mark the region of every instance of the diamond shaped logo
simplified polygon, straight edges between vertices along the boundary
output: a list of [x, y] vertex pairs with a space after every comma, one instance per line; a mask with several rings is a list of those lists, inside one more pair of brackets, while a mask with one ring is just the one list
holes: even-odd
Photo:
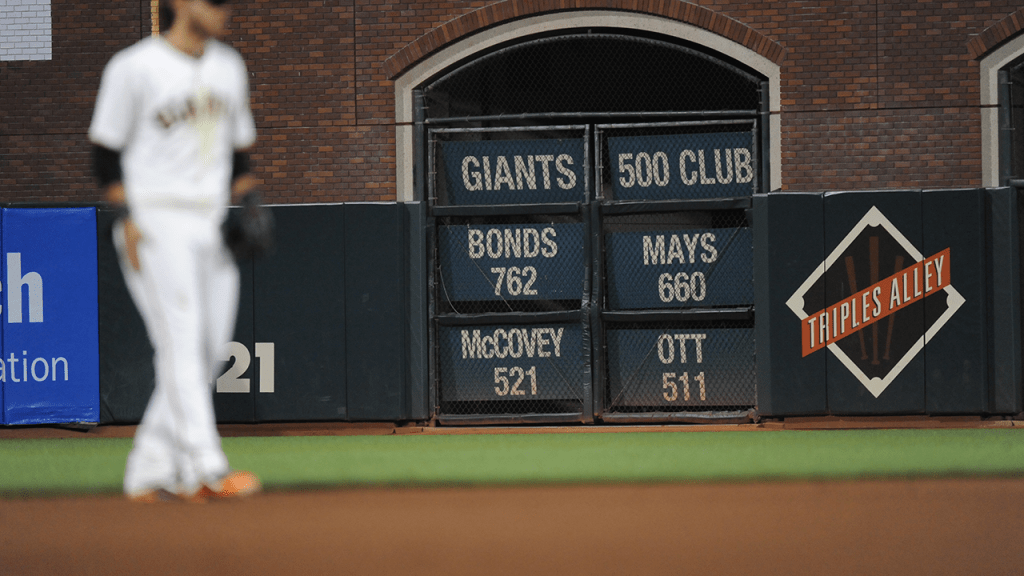
[[876, 207], [872, 207], [822, 263], [818, 265], [786, 303], [801, 322], [803, 356], [807, 356], [827, 348], [874, 397], [878, 398], [965, 302], [964, 298], [950, 283], [951, 260], [949, 247], [933, 255], [924, 256]]

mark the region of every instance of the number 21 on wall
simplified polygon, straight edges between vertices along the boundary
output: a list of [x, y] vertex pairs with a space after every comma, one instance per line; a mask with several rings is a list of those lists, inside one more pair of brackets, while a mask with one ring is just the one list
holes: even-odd
[[[216, 393], [250, 393], [250, 379], [241, 377], [249, 368], [251, 361], [250, 352], [244, 344], [234, 341], [229, 343], [229, 358], [225, 359], [234, 361], [216, 381]], [[259, 393], [273, 393], [275, 385], [275, 347], [273, 342], [256, 342], [255, 347], [255, 355], [259, 365]]]

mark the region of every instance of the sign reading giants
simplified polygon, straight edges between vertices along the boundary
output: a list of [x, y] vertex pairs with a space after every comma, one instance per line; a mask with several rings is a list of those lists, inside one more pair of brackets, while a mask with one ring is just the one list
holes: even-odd
[[570, 139], [524, 140], [447, 141], [441, 143], [447, 187], [447, 203], [452, 205], [521, 204], [528, 203], [581, 202], [586, 200], [585, 172], [585, 148], [583, 138]]
[[[850, 232], [806, 280], [785, 304], [801, 319], [802, 353], [805, 357], [827, 347], [877, 399], [965, 301], [951, 283], [953, 256], [948, 248], [925, 257], [876, 207], [872, 207]], [[826, 301], [813, 301], [823, 295]]]

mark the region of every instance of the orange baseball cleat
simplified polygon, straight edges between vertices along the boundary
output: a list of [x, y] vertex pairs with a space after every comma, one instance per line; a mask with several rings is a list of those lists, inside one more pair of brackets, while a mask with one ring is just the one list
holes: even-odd
[[263, 489], [261, 483], [257, 476], [250, 472], [244, 471], [233, 471], [214, 484], [203, 485], [199, 492], [190, 499], [196, 501], [245, 498], [258, 493]]

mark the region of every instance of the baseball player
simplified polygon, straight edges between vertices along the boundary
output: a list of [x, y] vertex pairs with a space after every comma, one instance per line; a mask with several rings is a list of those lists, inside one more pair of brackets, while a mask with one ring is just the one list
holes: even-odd
[[94, 145], [94, 169], [109, 202], [120, 211], [113, 233], [128, 288], [144, 321], [155, 352], [156, 385], [137, 432], [126, 466], [124, 490], [129, 499], [141, 502], [182, 499], [194, 501], [249, 496], [262, 487], [256, 475], [230, 469], [217, 432], [211, 389], [233, 333], [238, 303], [239, 271], [221, 231], [231, 201], [246, 197], [244, 204], [253, 205], [254, 183], [244, 151], [255, 142], [255, 127], [249, 104], [248, 79], [244, 63], [238, 52], [216, 40], [226, 32], [229, 14], [226, 0], [161, 0], [161, 16], [171, 24], [161, 36], [151, 36], [117, 53], [105, 67], [88, 136]]

